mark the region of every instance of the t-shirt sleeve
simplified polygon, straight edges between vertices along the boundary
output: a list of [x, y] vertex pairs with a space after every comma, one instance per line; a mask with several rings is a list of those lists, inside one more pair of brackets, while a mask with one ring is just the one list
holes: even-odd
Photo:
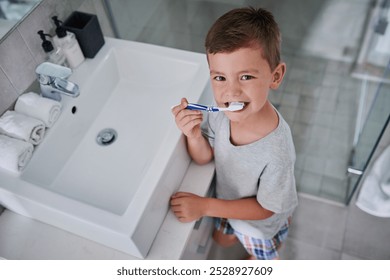
[[279, 164], [271, 163], [265, 167], [260, 177], [259, 182], [257, 197], [258, 202], [265, 208], [276, 213], [283, 213], [291, 211], [298, 205], [296, 189], [294, 173], [294, 164], [292, 163], [285, 162]]

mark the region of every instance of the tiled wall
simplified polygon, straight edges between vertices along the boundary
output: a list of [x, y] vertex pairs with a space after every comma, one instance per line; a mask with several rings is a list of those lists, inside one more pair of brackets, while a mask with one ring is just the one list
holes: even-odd
[[24, 19], [22, 23], [18, 25], [16, 29], [0, 42], [0, 115], [9, 108], [12, 108], [18, 96], [26, 91], [36, 79], [35, 68], [45, 60], [45, 55], [41, 47], [41, 40], [37, 34], [37, 31], [42, 29], [47, 33], [54, 35], [54, 30], [51, 17], [55, 15], [64, 20], [69, 16], [72, 11], [76, 10], [94, 14], [97, 14], [104, 36], [114, 36], [106, 14], [101, 0], [67, 0], [63, 1], [53, 0], [43, 0], [34, 10], [29, 16]]

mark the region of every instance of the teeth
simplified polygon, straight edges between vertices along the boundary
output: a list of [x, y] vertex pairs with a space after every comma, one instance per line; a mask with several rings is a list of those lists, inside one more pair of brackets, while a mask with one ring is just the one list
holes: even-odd
[[224, 105], [226, 108], [230, 106], [230, 105], [234, 105], [241, 104], [239, 105], [243, 104], [243, 109], [246, 105], [246, 103], [241, 101], [234, 101], [230, 102], [225, 102]]

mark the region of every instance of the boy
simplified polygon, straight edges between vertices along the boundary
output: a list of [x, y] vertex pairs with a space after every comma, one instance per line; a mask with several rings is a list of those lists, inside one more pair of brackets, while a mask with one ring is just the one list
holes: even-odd
[[177, 125], [186, 137], [188, 151], [193, 160], [201, 165], [214, 159], [216, 167], [216, 198], [204, 198], [190, 193], [178, 192], [171, 197], [171, 208], [180, 222], [189, 222], [205, 216], [217, 217], [213, 238], [219, 245], [228, 246], [240, 241], [253, 259], [278, 259], [278, 249], [286, 238], [291, 215], [297, 205], [297, 198], [294, 175], [295, 152], [290, 130], [287, 123], [267, 99], [269, 90], [278, 88], [286, 71], [286, 65], [280, 61], [280, 35], [278, 26], [271, 13], [263, 9], [241, 8], [232, 10], [218, 19], [208, 32], [205, 43], [210, 72], [211, 82], [217, 106], [228, 106], [232, 102], [242, 102], [246, 105], [241, 111], [218, 113], [208, 113], [207, 118], [204, 122], [202, 112], [186, 110], [187, 100], [183, 98], [180, 105], [175, 106], [172, 110]]

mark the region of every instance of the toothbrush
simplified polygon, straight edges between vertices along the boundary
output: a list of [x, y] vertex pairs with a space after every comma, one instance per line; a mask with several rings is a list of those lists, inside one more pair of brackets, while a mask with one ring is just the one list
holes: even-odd
[[192, 103], [188, 103], [186, 109], [193, 110], [198, 110], [210, 112], [230, 111], [237, 111], [243, 109], [244, 105], [244, 103], [240, 102], [231, 102], [227, 108], [222, 107], [210, 106]]

